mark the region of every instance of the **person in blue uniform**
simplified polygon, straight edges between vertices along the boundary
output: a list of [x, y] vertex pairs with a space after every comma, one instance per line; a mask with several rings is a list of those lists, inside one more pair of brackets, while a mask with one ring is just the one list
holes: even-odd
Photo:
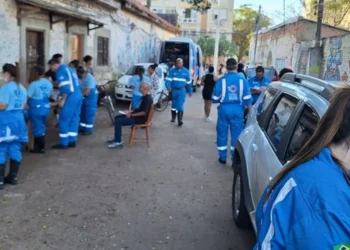
[[[20, 84], [16, 83], [17, 73], [17, 66], [10, 64], [5, 64], [2, 69], [4, 84], [0, 88], [0, 189], [4, 189], [4, 184], [16, 185], [18, 182], [17, 177], [22, 159], [21, 144], [28, 142], [27, 129], [23, 110], [26, 104], [27, 90]], [[10, 159], [10, 169], [8, 174], [5, 179], [5, 171], [8, 155]]]
[[83, 133], [83, 135], [91, 135], [93, 131], [94, 123], [97, 107], [98, 92], [97, 92], [95, 79], [83, 66], [79, 66], [77, 70], [78, 76], [81, 82], [81, 89], [83, 96], [83, 101], [81, 113], [80, 118], [80, 126], [79, 131]]
[[311, 249], [328, 249], [345, 250], [350, 248], [350, 147], [350, 86], [336, 89], [330, 101], [328, 109], [319, 123], [313, 135], [277, 175], [273, 179], [264, 192], [258, 205], [256, 214], [257, 240], [254, 250], [262, 250], [266, 249], [277, 250], [284, 249], [288, 250]]
[[166, 87], [170, 93], [171, 91], [172, 97], [171, 122], [175, 122], [176, 115], [178, 119], [178, 125], [181, 126], [183, 125], [183, 121], [184, 105], [186, 98], [186, 92], [191, 97], [193, 89], [192, 88], [192, 83], [189, 70], [183, 67], [183, 61], [180, 57], [176, 61], [176, 68], [171, 69], [166, 79]]
[[237, 74], [237, 61], [232, 58], [227, 60], [226, 66], [228, 73], [220, 78], [215, 85], [212, 97], [212, 103], [221, 103], [218, 107], [217, 134], [217, 147], [219, 154], [219, 162], [226, 165], [227, 155], [228, 128], [230, 127], [231, 141], [231, 156], [233, 161], [234, 155], [234, 147], [237, 140], [244, 127], [244, 116], [246, 109], [248, 113], [251, 106], [252, 100], [247, 81]]
[[34, 138], [34, 149], [30, 151], [33, 153], [45, 153], [45, 144], [46, 122], [47, 118], [50, 112], [50, 98], [52, 94], [53, 90], [53, 85], [49, 80], [45, 78], [45, 71], [43, 67], [39, 65], [33, 68], [31, 75], [30, 83], [27, 94], [28, 98], [28, 117], [32, 124], [32, 131]]
[[260, 95], [271, 82], [271, 80], [264, 75], [264, 69], [262, 66], [258, 66], [256, 69], [256, 76], [253, 77], [249, 79], [249, 84], [250, 90], [252, 94], [253, 99], [253, 103], [254, 105]]
[[136, 75], [133, 76], [130, 81], [130, 84], [129, 84], [133, 90], [133, 94], [132, 98], [131, 109], [133, 110], [139, 107], [142, 98], [142, 94], [140, 90], [141, 83], [145, 82], [151, 85], [151, 81], [150, 78], [144, 75], [145, 71], [144, 67], [141, 66], [136, 69]]
[[59, 87], [60, 94], [62, 97], [59, 102], [60, 111], [59, 120], [59, 142], [57, 145], [53, 145], [52, 148], [57, 149], [66, 149], [69, 147], [76, 148], [76, 143], [78, 136], [79, 124], [82, 101], [82, 94], [80, 89], [80, 85], [78, 77], [74, 70], [64, 64], [62, 64], [56, 59], [51, 59], [49, 62], [52, 71], [56, 72], [56, 76]]

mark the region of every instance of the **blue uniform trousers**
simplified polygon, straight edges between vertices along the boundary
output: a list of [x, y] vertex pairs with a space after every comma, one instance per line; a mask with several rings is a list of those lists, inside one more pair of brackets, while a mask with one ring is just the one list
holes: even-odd
[[77, 98], [76, 99], [72, 98], [73, 99], [67, 99], [65, 104], [63, 108], [61, 109], [59, 117], [59, 132], [60, 144], [64, 146], [68, 146], [69, 143], [73, 143], [77, 141], [79, 127], [79, 123], [82, 103], [82, 100]]
[[184, 111], [184, 105], [186, 98], [186, 91], [185, 87], [178, 89], [174, 88], [172, 91], [172, 110], [175, 111], [179, 112], [180, 111]]
[[6, 142], [0, 143], [0, 165], [5, 165], [7, 161], [7, 156], [8, 156], [13, 160], [20, 162], [22, 161], [22, 154], [21, 147], [21, 143], [17, 141], [13, 141], [15, 142]]
[[48, 116], [50, 112], [50, 107], [49, 102], [45, 102], [41, 100], [37, 100], [31, 99], [28, 104], [29, 104], [28, 117], [30, 120], [32, 124], [32, 132], [34, 137], [40, 137], [45, 135], [46, 131], [46, 121]]
[[217, 128], [217, 145], [219, 156], [221, 160], [226, 161], [227, 157], [227, 152], [228, 130], [230, 126], [231, 142], [231, 148], [230, 148], [232, 159], [233, 161], [234, 153], [234, 147], [237, 140], [240, 134], [244, 128], [244, 114], [243, 107], [239, 104], [221, 104], [218, 108], [218, 120], [216, 130]]
[[133, 94], [132, 99], [132, 110], [133, 110], [139, 107], [140, 104], [142, 99], [142, 96], [137, 95]]
[[95, 95], [95, 96], [87, 98], [84, 99], [83, 102], [80, 117], [80, 126], [79, 130], [83, 132], [87, 132], [89, 133], [93, 132], [94, 122], [97, 109], [97, 95]]

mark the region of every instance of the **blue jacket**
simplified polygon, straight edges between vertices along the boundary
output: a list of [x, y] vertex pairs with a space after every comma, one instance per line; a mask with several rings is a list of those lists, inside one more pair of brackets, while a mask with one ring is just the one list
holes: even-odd
[[212, 102], [214, 103], [229, 104], [227, 103], [243, 105], [241, 106], [244, 107], [250, 105], [252, 101], [252, 97], [248, 85], [247, 80], [244, 79], [235, 72], [230, 72], [223, 76], [216, 82], [212, 96]]
[[[249, 88], [258, 89], [260, 89], [260, 87], [267, 87], [272, 81], [268, 78], [264, 76], [263, 78], [259, 79], [255, 76], [251, 78], [250, 78], [248, 82], [249, 82]], [[253, 103], [255, 103], [260, 95], [261, 94], [254, 94], [253, 97]]]
[[187, 69], [183, 67], [183, 68], [179, 70], [178, 68], [172, 68], [169, 72], [168, 77], [167, 75], [165, 86], [166, 84], [166, 88], [178, 89], [182, 88], [186, 88], [186, 89], [188, 93], [192, 93], [192, 81], [190, 77], [190, 73]]
[[80, 83], [77, 75], [71, 68], [64, 64], [61, 64], [57, 70], [56, 74], [57, 82], [58, 80], [60, 94], [66, 94], [68, 95], [67, 100], [71, 100], [72, 99], [77, 100], [81, 100], [82, 98], [82, 93], [80, 87]]
[[326, 147], [316, 156], [311, 160], [299, 166], [286, 175], [277, 185], [272, 192], [270, 198], [265, 202], [266, 189], [258, 206], [256, 217], [256, 222], [258, 234], [255, 250], [274, 250], [284, 249], [288, 250], [321, 249], [332, 249], [346, 250], [350, 248], [341, 248], [342, 245], [350, 247], [350, 183], [347, 175], [336, 162], [332, 159], [331, 151]]

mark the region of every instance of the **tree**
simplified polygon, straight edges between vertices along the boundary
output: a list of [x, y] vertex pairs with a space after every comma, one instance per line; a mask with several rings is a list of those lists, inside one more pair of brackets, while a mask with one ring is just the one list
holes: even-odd
[[210, 9], [211, 7], [211, 3], [207, 0], [185, 0], [192, 5], [192, 9], [198, 11], [202, 13]]
[[234, 43], [233, 43], [227, 39], [226, 35], [221, 35], [219, 42], [219, 56], [225, 57], [233, 56], [237, 54], [237, 48]]
[[215, 38], [206, 36], [200, 36], [197, 40], [197, 42], [196, 43], [201, 47], [204, 59], [204, 61], [208, 61], [206, 60], [214, 55], [215, 45]]
[[[233, 23], [233, 27], [234, 31], [233, 36], [233, 41], [238, 48], [238, 60], [241, 60], [243, 56], [247, 54], [249, 47], [251, 38], [254, 32], [258, 16], [258, 12], [248, 7], [242, 7], [234, 11]], [[259, 27], [262, 28], [268, 27], [270, 24], [270, 18], [263, 14], [260, 14], [260, 18]]]
[[[323, 22], [333, 26], [339, 27], [350, 28], [346, 26], [345, 21], [350, 21], [350, 1], [348, 0], [325, 0], [324, 3], [324, 11]], [[306, 13], [305, 17], [315, 20], [317, 19], [317, 10], [318, 4], [316, 4], [315, 0], [302, 0], [305, 8], [305, 13]]]

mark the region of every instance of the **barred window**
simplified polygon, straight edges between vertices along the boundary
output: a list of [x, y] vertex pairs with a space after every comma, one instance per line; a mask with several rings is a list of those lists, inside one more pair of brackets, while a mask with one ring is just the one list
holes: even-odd
[[100, 66], [106, 66], [108, 65], [109, 57], [109, 38], [103, 37], [98, 37], [98, 39], [97, 44], [98, 42], [97, 49], [97, 65]]

